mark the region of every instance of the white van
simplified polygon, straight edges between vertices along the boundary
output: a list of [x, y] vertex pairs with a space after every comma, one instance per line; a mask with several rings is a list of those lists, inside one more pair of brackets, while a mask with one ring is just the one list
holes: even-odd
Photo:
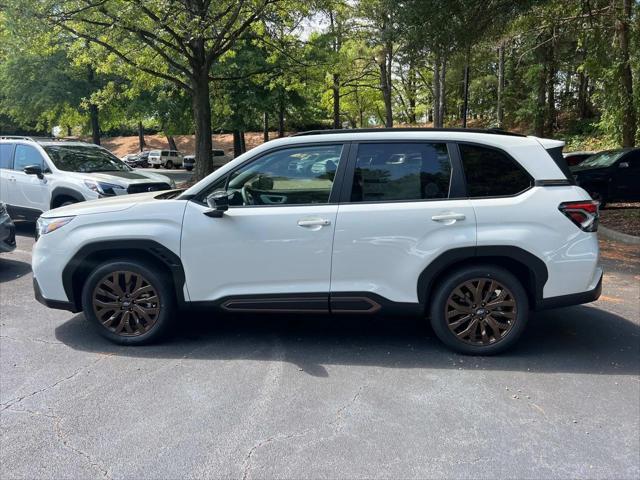
[[167, 169], [171, 169], [175, 167], [182, 167], [183, 162], [183, 158], [182, 154], [178, 151], [174, 150], [152, 150], [149, 154], [148, 159], [148, 163], [156, 169], [162, 166]]

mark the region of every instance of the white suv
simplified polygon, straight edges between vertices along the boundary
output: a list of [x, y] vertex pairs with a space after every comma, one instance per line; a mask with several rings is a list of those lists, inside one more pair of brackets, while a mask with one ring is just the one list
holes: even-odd
[[45, 211], [65, 205], [105, 197], [152, 191], [168, 190], [175, 187], [175, 183], [164, 175], [135, 171], [104, 148], [84, 142], [68, 142], [49, 140], [34, 141], [31, 137], [13, 137], [1, 136], [0, 141], [0, 201], [6, 203], [11, 216], [35, 220]]
[[183, 157], [181, 153], [175, 150], [153, 150], [149, 152], [148, 159], [148, 164], [157, 169], [161, 166], [167, 169], [178, 168], [183, 166]]
[[379, 130], [372, 132], [313, 132], [268, 142], [242, 155], [187, 190], [145, 194], [84, 203], [49, 211], [39, 221], [40, 236], [33, 253], [35, 297], [50, 307], [81, 311], [105, 337], [122, 344], [138, 344], [157, 339], [178, 319], [176, 308], [208, 307], [230, 312], [281, 312], [349, 314], [406, 313], [428, 316], [439, 339], [457, 351], [474, 354], [497, 353], [515, 342], [524, 329], [530, 310], [584, 303], [599, 298], [603, 270], [598, 266], [597, 205], [584, 190], [572, 184], [562, 159], [560, 141], [491, 132], [435, 130]]

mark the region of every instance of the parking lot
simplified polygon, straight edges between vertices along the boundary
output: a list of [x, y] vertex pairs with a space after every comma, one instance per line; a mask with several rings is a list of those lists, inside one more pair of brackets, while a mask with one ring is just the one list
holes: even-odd
[[606, 272], [603, 295], [597, 303], [534, 314], [518, 347], [498, 357], [484, 358], [459, 356], [443, 348], [423, 321], [399, 318], [276, 316], [219, 318], [183, 314], [174, 338], [160, 345], [132, 348], [114, 346], [92, 332], [81, 314], [50, 310], [33, 300], [30, 267], [33, 224], [20, 223], [17, 251], [0, 256], [0, 479], [29, 478], [402, 478], [451, 477], [462, 478], [637, 478], [640, 474], [640, 356], [639, 299], [640, 263], [637, 248], [603, 241], [603, 262]]

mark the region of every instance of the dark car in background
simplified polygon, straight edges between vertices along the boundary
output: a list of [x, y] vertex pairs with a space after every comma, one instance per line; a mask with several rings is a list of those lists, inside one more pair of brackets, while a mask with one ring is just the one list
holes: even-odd
[[[212, 149], [213, 167], [214, 171], [215, 170], [220, 167], [229, 162], [232, 158], [226, 155], [223, 149]], [[183, 165], [186, 170], [189, 171], [193, 170], [196, 160], [195, 155], [185, 155], [183, 158]]]
[[577, 184], [586, 190], [594, 200], [599, 200], [602, 208], [606, 203], [617, 201], [627, 202], [640, 200], [640, 148], [626, 148], [600, 152], [590, 157], [571, 169]]
[[126, 156], [123, 160], [127, 165], [133, 168], [148, 168], [149, 165], [148, 162], [149, 151], [144, 151], [137, 154], [131, 154]]
[[13, 222], [9, 215], [5, 204], [0, 201], [0, 253], [13, 251], [16, 247], [15, 234], [15, 227]]
[[566, 162], [569, 167], [578, 165], [588, 158], [597, 153], [593, 151], [577, 151], [573, 152], [564, 153], [563, 156]]

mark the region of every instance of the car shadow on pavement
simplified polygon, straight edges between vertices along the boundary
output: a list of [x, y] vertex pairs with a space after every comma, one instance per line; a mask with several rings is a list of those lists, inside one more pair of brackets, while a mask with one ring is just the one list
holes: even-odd
[[377, 318], [356, 316], [316, 317], [263, 315], [259, 316], [197, 315], [183, 313], [176, 323], [176, 331], [164, 343], [138, 347], [125, 347], [112, 344], [98, 335], [80, 313], [58, 327], [55, 333], [58, 340], [74, 349], [135, 358], [184, 358], [214, 360], [284, 361], [292, 363], [308, 374], [318, 377], [328, 377], [327, 365], [364, 365], [391, 368], [463, 369], [629, 375], [637, 375], [640, 370], [640, 326], [615, 314], [594, 307], [578, 306], [533, 314], [522, 338], [512, 350], [495, 357], [466, 357], [447, 350], [437, 339], [426, 322], [407, 318]]
[[23, 276], [31, 272], [31, 265], [27, 262], [0, 257], [0, 284], [14, 280]]

